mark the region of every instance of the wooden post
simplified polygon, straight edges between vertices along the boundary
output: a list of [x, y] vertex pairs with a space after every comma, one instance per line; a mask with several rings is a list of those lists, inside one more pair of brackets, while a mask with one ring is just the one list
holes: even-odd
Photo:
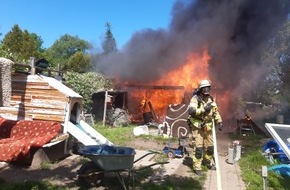
[[151, 114], [153, 115], [153, 118], [155, 122], [159, 122], [158, 118], [157, 117], [156, 113], [152, 105], [151, 101], [148, 101], [148, 105], [150, 109]]
[[58, 64], [57, 76], [55, 77], [58, 81], [62, 82], [63, 76], [62, 78], [61, 71], [61, 67], [59, 63]]
[[108, 91], [106, 91], [105, 94], [104, 106], [103, 119], [103, 126], [105, 126], [106, 117], [107, 105]]
[[58, 76], [61, 76], [61, 67], [59, 63], [58, 64]]
[[36, 73], [35, 62], [35, 58], [34, 57], [30, 57], [31, 71], [31, 75], [35, 75]]

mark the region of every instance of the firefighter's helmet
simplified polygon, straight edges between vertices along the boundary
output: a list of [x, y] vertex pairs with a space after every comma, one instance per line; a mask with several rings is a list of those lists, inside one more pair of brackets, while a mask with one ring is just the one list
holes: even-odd
[[198, 85], [198, 88], [202, 95], [203, 94], [205, 96], [206, 96], [210, 95], [210, 91], [211, 83], [209, 80], [201, 80]]
[[200, 89], [204, 87], [211, 87], [211, 82], [208, 80], [201, 80], [198, 85], [198, 89]]

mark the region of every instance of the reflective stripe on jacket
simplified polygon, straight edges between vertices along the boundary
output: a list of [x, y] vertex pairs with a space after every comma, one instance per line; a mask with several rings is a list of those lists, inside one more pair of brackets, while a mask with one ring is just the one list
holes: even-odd
[[[191, 99], [190, 102], [189, 107], [195, 108], [196, 112], [195, 116], [189, 116], [189, 119], [192, 125], [197, 128], [201, 128], [206, 127], [207, 130], [211, 130], [212, 126], [212, 120], [213, 118], [216, 123], [222, 122], [221, 116], [220, 116], [216, 102], [214, 101], [212, 97], [208, 96], [203, 99], [199, 96], [198, 95], [194, 95]], [[205, 111], [204, 107], [209, 104], [211, 104], [211, 109], [207, 114]]]

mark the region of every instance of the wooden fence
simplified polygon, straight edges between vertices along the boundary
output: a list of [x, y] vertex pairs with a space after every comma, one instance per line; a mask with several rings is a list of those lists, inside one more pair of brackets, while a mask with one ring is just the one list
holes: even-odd
[[[36, 58], [32, 57], [30, 59], [30, 64], [18, 63], [14, 63], [12, 67], [13, 68], [15, 72], [19, 72], [26, 73], [33, 75], [38, 74], [36, 73], [40, 72], [47, 75], [47, 76], [52, 77], [59, 79], [62, 79], [63, 77], [63, 73], [60, 68], [60, 65], [58, 65], [58, 70], [46, 69], [39, 67], [35, 66], [35, 59]], [[27, 69], [28, 70], [23, 70], [23, 69]]]

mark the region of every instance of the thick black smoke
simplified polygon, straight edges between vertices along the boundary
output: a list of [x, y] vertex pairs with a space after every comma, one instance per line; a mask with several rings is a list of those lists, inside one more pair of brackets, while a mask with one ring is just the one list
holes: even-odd
[[119, 79], [146, 83], [161, 78], [167, 72], [180, 66], [185, 63], [188, 55], [192, 52], [201, 52], [207, 47], [212, 58], [210, 64], [210, 78], [217, 87], [224, 90], [231, 90], [234, 99], [239, 94], [246, 91], [250, 91], [251, 87], [247, 81], [258, 82], [263, 74], [266, 70], [257, 57], [273, 31], [283, 24], [287, 20], [289, 12], [289, 0], [184, 0], [177, 0], [172, 9], [172, 20], [167, 29], [153, 30], [147, 29], [135, 33], [125, 47], [117, 53], [98, 61], [98, 70], [110, 76], [118, 76]]

